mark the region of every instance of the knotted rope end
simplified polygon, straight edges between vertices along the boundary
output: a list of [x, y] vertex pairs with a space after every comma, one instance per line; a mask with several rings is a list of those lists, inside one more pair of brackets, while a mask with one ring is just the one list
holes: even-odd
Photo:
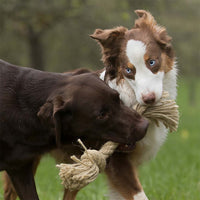
[[108, 142], [102, 146], [102, 147], [99, 151], [95, 150], [88, 150], [85, 146], [80, 139], [78, 141], [84, 149], [85, 150], [83, 155], [82, 155], [80, 159], [79, 159], [75, 156], [71, 156], [71, 159], [75, 162], [72, 164], [62, 164], [56, 165], [60, 170], [59, 175], [65, 188], [71, 190], [69, 191], [79, 190], [87, 185], [91, 182], [95, 180], [100, 172], [105, 170], [106, 162], [106, 158], [111, 154], [112, 154], [117, 146], [117, 144], [112, 142]]

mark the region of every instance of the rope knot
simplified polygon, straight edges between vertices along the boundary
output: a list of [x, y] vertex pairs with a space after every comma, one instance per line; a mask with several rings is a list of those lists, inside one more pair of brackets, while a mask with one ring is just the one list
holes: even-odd
[[84, 187], [91, 182], [95, 180], [100, 172], [104, 171], [104, 170], [106, 166], [106, 160], [113, 152], [118, 145], [117, 143], [112, 142], [108, 142], [103, 145], [100, 151], [94, 150], [88, 150], [85, 146], [80, 139], [78, 141], [84, 149], [85, 150], [83, 155], [82, 155], [80, 159], [79, 159], [75, 156], [71, 156], [71, 158], [74, 162], [74, 164], [64, 164], [56, 165], [60, 170], [59, 175], [65, 188], [69, 189], [70, 191], [79, 190]]
[[87, 163], [91, 163], [98, 166], [99, 170], [99, 172], [105, 171], [104, 170], [106, 166], [106, 159], [104, 154], [99, 151], [95, 150], [89, 150], [91, 149], [87, 150], [86, 151], [83, 155], [82, 155], [80, 160], [84, 160], [85, 164], [87, 161]]

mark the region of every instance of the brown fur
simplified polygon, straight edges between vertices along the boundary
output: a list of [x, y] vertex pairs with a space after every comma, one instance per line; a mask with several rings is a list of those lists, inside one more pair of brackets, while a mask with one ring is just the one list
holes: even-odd
[[[77, 153], [73, 144], [79, 138], [83, 140], [88, 147], [97, 148], [102, 145], [105, 141], [109, 140], [120, 143], [121, 145], [130, 144], [134, 145], [136, 141], [142, 139], [146, 133], [148, 122], [137, 113], [129, 109], [120, 103], [119, 94], [110, 88], [93, 73], [66, 73], [64, 74], [44, 72], [28, 68], [18, 67], [0, 60], [0, 105], [0, 117], [2, 122], [0, 128], [0, 171], [6, 170], [12, 182], [13, 186], [8, 182], [5, 186], [5, 198], [10, 199], [16, 197], [13, 185], [21, 200], [39, 200], [36, 190], [33, 173], [35, 172], [38, 164], [38, 157], [54, 149], [67, 147], [62, 151], [75, 154]], [[70, 194], [66, 194], [66, 198], [74, 199], [77, 192]], [[8, 180], [8, 175], [4, 176]]]
[[[111, 80], [116, 77], [118, 72], [117, 67], [121, 67], [121, 57], [118, 56], [121, 55], [122, 51], [121, 47], [123, 44], [124, 37], [127, 30], [126, 28], [122, 27], [117, 27], [117, 28], [105, 30], [98, 29], [91, 35], [90, 36], [98, 41], [102, 49], [102, 53], [103, 55], [102, 60], [106, 67], [106, 74], [105, 76], [106, 78], [108, 73], [109, 75], [109, 77]], [[116, 67], [112, 67], [115, 66], [117, 66]]]
[[107, 167], [106, 172], [110, 185], [114, 188], [127, 200], [133, 200], [133, 196], [139, 192], [140, 192], [142, 188], [139, 181], [137, 177], [137, 172], [135, 167], [133, 167], [131, 163], [129, 158], [129, 154], [119, 153], [115, 153], [109, 160]]
[[[5, 172], [4, 171], [2, 178], [3, 176], [4, 190], [4, 200], [16, 200], [17, 196], [16, 190], [15, 189], [7, 173]], [[38, 157], [34, 160], [33, 169], [33, 174], [35, 174], [41, 158], [40, 156]]]

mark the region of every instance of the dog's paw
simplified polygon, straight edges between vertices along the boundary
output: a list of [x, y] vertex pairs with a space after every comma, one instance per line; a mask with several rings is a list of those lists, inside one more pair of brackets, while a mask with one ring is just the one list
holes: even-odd
[[145, 193], [143, 192], [145, 191], [142, 191], [134, 195], [133, 200], [148, 200], [148, 199]]

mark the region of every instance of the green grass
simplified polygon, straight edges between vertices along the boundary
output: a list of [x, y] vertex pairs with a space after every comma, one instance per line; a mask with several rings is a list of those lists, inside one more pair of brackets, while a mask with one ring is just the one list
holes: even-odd
[[[176, 133], [169, 134], [168, 138], [164, 145], [161, 148], [156, 158], [140, 167], [140, 179], [146, 193], [150, 200], [196, 200], [200, 199], [200, 155], [199, 151], [200, 147], [200, 103], [200, 81], [196, 82], [195, 86], [196, 94], [196, 98], [197, 106], [189, 106], [189, 89], [188, 87], [189, 83], [186, 79], [179, 82], [180, 87], [178, 89], [179, 93], [178, 98], [178, 103], [180, 106], [180, 113], [181, 117], [178, 132]], [[42, 160], [37, 172], [36, 179], [36, 184], [40, 199], [49, 200], [62, 199], [63, 190], [58, 175], [58, 171], [55, 167], [55, 162], [50, 156], [46, 156]], [[77, 199], [80, 200], [107, 200], [107, 186], [104, 175], [100, 175], [96, 181], [88, 186], [79, 193]], [[0, 180], [0, 199], [3, 199], [2, 183]]]

